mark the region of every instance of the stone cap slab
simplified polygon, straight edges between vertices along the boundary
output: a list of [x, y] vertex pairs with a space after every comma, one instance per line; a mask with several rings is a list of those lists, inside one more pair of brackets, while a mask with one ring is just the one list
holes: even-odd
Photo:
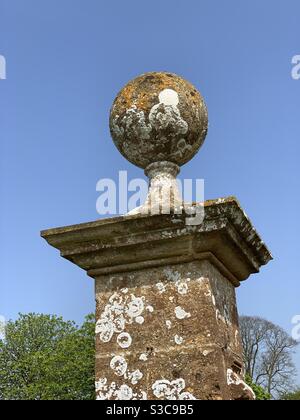
[[[180, 214], [136, 215], [102, 219], [92, 222], [47, 230], [41, 232], [41, 236], [51, 245], [59, 250], [62, 256], [87, 271], [88, 275], [94, 278], [104, 275], [139, 270], [145, 268], [162, 266], [204, 259], [208, 259], [236, 286], [271, 260], [272, 256], [235, 197], [230, 197], [225, 199], [209, 200], [204, 203], [204, 220], [200, 225], [190, 226], [186, 224], [186, 220], [190, 217], [190, 213], [187, 209]], [[193, 204], [190, 209], [197, 206]]]

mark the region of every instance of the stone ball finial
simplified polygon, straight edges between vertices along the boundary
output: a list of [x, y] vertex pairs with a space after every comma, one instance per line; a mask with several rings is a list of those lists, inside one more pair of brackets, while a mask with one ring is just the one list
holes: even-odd
[[122, 155], [132, 163], [144, 169], [150, 165], [159, 162], [169, 162], [181, 166], [191, 160], [201, 147], [206, 137], [208, 126], [208, 117], [206, 105], [202, 97], [195, 87], [182, 78], [174, 74], [161, 72], [143, 74], [127, 84], [116, 97], [110, 113], [110, 128], [112, 137], [116, 146]]

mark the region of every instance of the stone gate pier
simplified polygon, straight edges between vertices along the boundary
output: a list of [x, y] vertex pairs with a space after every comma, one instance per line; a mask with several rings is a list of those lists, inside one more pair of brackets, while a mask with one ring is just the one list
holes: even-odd
[[[175, 75], [168, 73], [149, 73], [130, 82], [118, 95], [111, 111], [110, 124], [113, 139], [120, 152], [132, 163], [144, 169], [150, 180], [149, 194], [145, 204], [126, 215], [87, 223], [43, 231], [42, 236], [51, 245], [60, 250], [62, 256], [83, 269], [95, 280], [96, 310], [96, 388], [98, 399], [119, 400], [221, 400], [254, 399], [254, 394], [245, 383], [235, 290], [241, 283], [272, 259], [270, 253], [236, 199], [232, 197], [191, 204], [183, 203], [175, 180], [181, 166], [195, 155], [204, 141], [207, 132], [208, 118], [203, 98], [192, 85]], [[200, 213], [204, 216], [193, 223], [191, 215]]]

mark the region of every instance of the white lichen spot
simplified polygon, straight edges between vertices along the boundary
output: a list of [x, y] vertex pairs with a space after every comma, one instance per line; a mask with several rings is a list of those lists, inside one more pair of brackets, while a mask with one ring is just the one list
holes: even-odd
[[133, 396], [133, 392], [132, 388], [127, 385], [121, 385], [119, 390], [117, 390], [115, 394], [117, 398], [115, 399], [120, 400], [132, 400]]
[[133, 296], [131, 301], [128, 306], [127, 313], [130, 318], [135, 318], [139, 316], [143, 313], [144, 307], [144, 302], [142, 298], [137, 298]]
[[107, 382], [107, 378], [100, 378], [98, 382], [97, 380], [95, 383], [95, 387], [96, 391], [97, 392], [104, 389], [105, 386], [106, 388]]
[[183, 392], [186, 386], [184, 379], [181, 378], [173, 381], [169, 381], [164, 379], [156, 381], [152, 386], [152, 390], [154, 395], [157, 399], [170, 400], [196, 399], [192, 394], [187, 392]]
[[126, 320], [123, 314], [121, 314], [115, 318], [114, 321], [114, 332], [116, 333], [120, 333], [124, 331], [126, 324]]
[[124, 332], [120, 334], [119, 335], [117, 338], [117, 342], [121, 348], [125, 349], [130, 347], [132, 343], [132, 338], [129, 333], [126, 333]]
[[149, 304], [146, 308], [147, 311], [151, 313], [155, 312], [154, 311], [154, 307], [150, 305]]
[[207, 286], [207, 290], [208, 289], [206, 293], [205, 294], [206, 297], [210, 297], [214, 306], [216, 306], [216, 301], [215, 297], [210, 288], [208, 284]]
[[112, 398], [116, 389], [116, 384], [117, 383], [113, 382], [109, 385], [108, 386], [107, 379], [108, 378], [99, 378], [101, 379], [97, 382], [95, 384], [96, 391], [97, 395], [96, 399], [99, 400], [108, 400]]
[[161, 283], [157, 283], [156, 286], [160, 294], [164, 293], [165, 291], [166, 293], [166, 285], [160, 282]]
[[145, 320], [144, 321], [144, 317], [140, 316], [136, 318], [135, 321], [139, 324], [143, 324]]
[[148, 359], [148, 355], [146, 353], [142, 353], [139, 358], [140, 361], [142, 361], [146, 362]]
[[184, 392], [179, 395], [179, 400], [196, 400], [196, 399], [191, 393], [187, 392]]
[[173, 236], [173, 232], [169, 232], [165, 231], [167, 232], [162, 232], [161, 234], [163, 238], [172, 238]]
[[164, 89], [159, 95], [159, 99], [160, 103], [162, 103], [166, 105], [173, 106], [177, 107], [177, 106], [179, 103], [179, 97], [177, 92], [171, 89]]
[[127, 289], [129, 288], [122, 288], [121, 291], [123, 294], [127, 294], [129, 290]]
[[143, 377], [143, 373], [139, 370], [135, 370], [134, 372], [128, 374], [128, 379], [131, 381], [132, 385], [136, 385]]
[[172, 326], [172, 324], [170, 320], [167, 320], [166, 323], [167, 330], [168, 328], [170, 330]]
[[179, 336], [180, 335], [175, 335], [174, 340], [177, 345], [182, 345], [184, 341], [183, 337]]
[[121, 356], [114, 356], [110, 363], [111, 370], [112, 369], [117, 376], [124, 376], [127, 370], [127, 363], [125, 359]]
[[186, 283], [179, 283], [177, 287], [178, 291], [179, 294], [184, 295], [188, 293], [188, 284]]
[[192, 279], [188, 278], [185, 280], [183, 280], [181, 274], [177, 271], [172, 270], [168, 268], [164, 270], [164, 273], [168, 281], [173, 282], [175, 285], [179, 294], [184, 295], [188, 293], [188, 284], [191, 280]]
[[98, 320], [96, 324], [96, 331], [95, 329], [96, 334], [99, 334], [100, 340], [105, 343], [109, 342], [111, 339], [114, 333], [114, 324], [112, 320], [107, 318], [103, 318], [99, 320]]
[[214, 351], [210, 350], [204, 350], [202, 354], [203, 354], [204, 357], [206, 357], [211, 353]]
[[182, 307], [178, 306], [175, 309], [175, 314], [177, 319], [184, 320], [182, 319], [190, 318], [191, 316], [191, 314], [185, 311]]

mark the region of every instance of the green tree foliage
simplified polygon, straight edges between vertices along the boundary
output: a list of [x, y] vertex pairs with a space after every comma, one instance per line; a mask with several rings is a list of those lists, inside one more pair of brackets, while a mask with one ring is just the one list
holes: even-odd
[[92, 315], [88, 316], [82, 326], [78, 327], [72, 322], [67, 322], [56, 316], [33, 314], [24, 315], [20, 314], [18, 321], [9, 321], [5, 327], [5, 339], [0, 342], [0, 399], [5, 400], [91, 400], [95, 399], [94, 388], [94, 324], [94, 319]]
[[256, 398], [256, 400], [271, 400], [271, 395], [266, 392], [264, 388], [254, 383], [249, 375], [246, 375], [246, 382], [252, 389], [255, 394]]
[[294, 392], [283, 395], [281, 399], [284, 400], [300, 400], [300, 389], [299, 389], [295, 391]]

